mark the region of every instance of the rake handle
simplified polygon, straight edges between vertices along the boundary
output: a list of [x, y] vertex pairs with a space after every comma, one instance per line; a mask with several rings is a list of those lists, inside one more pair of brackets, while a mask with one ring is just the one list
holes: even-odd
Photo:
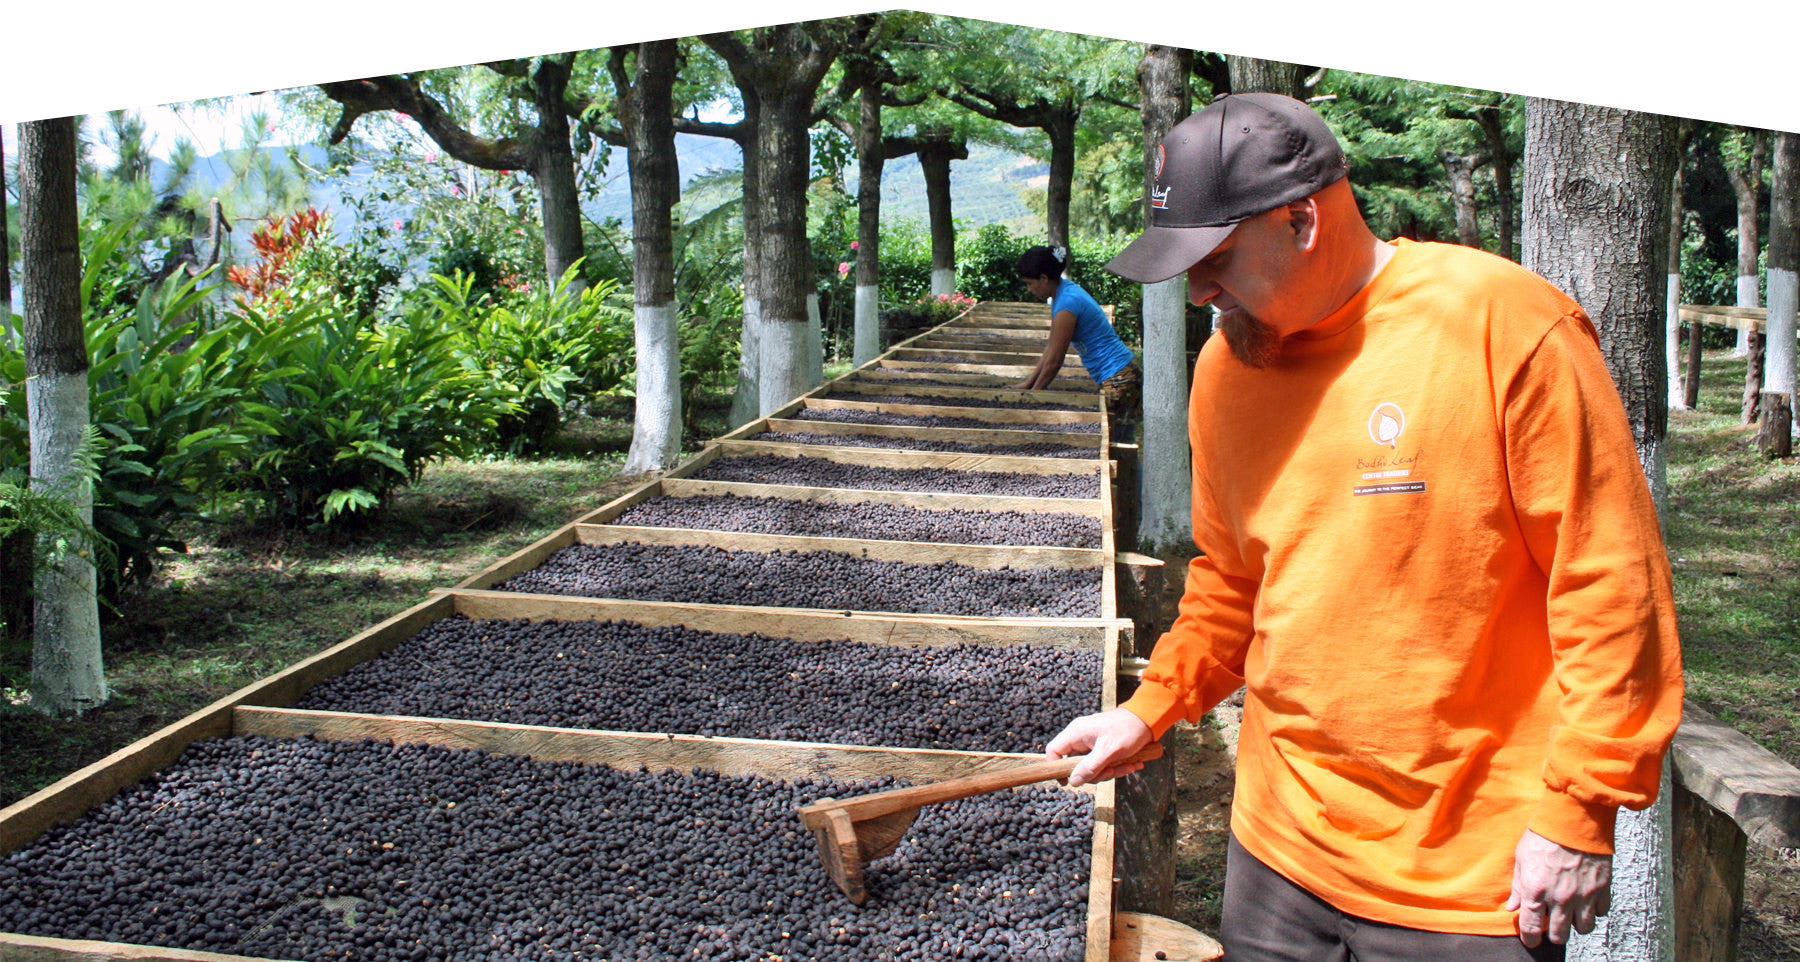
[[[817, 802], [799, 809], [804, 820], [809, 813], [836, 810], [844, 812], [853, 822], [871, 819], [901, 811], [1053, 779], [1066, 779], [1087, 756], [1072, 756], [1061, 759], [1040, 761], [998, 771], [985, 772], [929, 784], [896, 789], [848, 799]], [[1160, 742], [1154, 742], [1125, 759], [1121, 764], [1150, 761], [1161, 757], [1164, 749]]]

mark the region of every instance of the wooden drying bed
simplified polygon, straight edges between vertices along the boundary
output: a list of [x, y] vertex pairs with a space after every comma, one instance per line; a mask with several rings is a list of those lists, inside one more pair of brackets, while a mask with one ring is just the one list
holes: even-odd
[[[290, 707], [311, 687], [391, 649], [443, 618], [613, 620], [723, 632], [754, 632], [802, 641], [837, 639], [903, 646], [966, 644], [1089, 648], [1103, 653], [1102, 707], [1117, 705], [1119, 659], [1133, 621], [1119, 617], [1115, 546], [1110, 436], [1091, 380], [1059, 377], [1052, 391], [1021, 392], [1004, 386], [1030, 369], [972, 344], [958, 333], [1013, 335], [1022, 346], [1048, 329], [1047, 310], [1037, 304], [983, 305], [708, 445], [700, 454], [446, 590], [310, 658], [244, 688], [0, 811], [0, 854], [27, 844], [59, 821], [77, 818], [125, 787], [168, 766], [193, 741], [236, 733], [339, 739], [381, 738], [574, 761], [789, 777], [825, 774], [847, 779], [891, 775], [914, 779], [948, 778], [1018, 761], [1016, 754], [851, 746], [645, 733], [586, 731], [493, 723], [296, 710]], [[709, 544], [741, 550], [827, 550], [911, 563], [950, 560], [973, 566], [1099, 567], [1102, 575], [1101, 617], [1088, 619], [990, 618], [629, 601], [488, 591], [568, 544]], [[845, 504], [870, 503], [968, 511], [1073, 513], [1101, 522], [1100, 549], [939, 544], [621, 526], [609, 523], [626, 509], [650, 498], [723, 494]], [[750, 455], [822, 459], [861, 465], [1039, 474], [1100, 473], [1099, 496], [1091, 499], [1005, 497], [694, 480], [690, 476], [718, 458]], [[1115, 911], [1115, 844], [1115, 784], [1088, 788], [1095, 800], [1088, 907], [1086, 961], [1216, 958], [1218, 944], [1187, 927], [1159, 917]], [[1042, 441], [1094, 449], [1093, 460], [929, 453], [901, 449], [765, 443], [741, 439], [767, 431], [1012, 444]], [[240, 956], [0, 934], [0, 960], [243, 960]], [[973, 419], [993, 424], [993, 430], [928, 428], [796, 420], [800, 410], [834, 408]], [[1084, 411], [967, 407], [962, 399], [1080, 402]], [[916, 371], [945, 364], [897, 359], [965, 351], [969, 359], [952, 373]], [[884, 392], [944, 402], [898, 405], [855, 400], [857, 396]], [[1036, 430], [1032, 428], [1100, 420], [1099, 434]]]

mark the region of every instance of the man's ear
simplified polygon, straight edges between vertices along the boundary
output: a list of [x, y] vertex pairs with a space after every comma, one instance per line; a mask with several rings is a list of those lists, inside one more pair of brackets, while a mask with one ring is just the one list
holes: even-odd
[[1288, 203], [1287, 208], [1296, 248], [1300, 253], [1311, 253], [1317, 246], [1321, 236], [1319, 220], [1320, 211], [1316, 198], [1310, 196], [1301, 200]]

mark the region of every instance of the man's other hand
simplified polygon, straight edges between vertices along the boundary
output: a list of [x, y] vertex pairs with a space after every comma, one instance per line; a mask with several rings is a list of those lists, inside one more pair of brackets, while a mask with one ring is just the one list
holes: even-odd
[[1088, 757], [1078, 764], [1068, 779], [1068, 785], [1077, 786], [1128, 775], [1142, 768], [1142, 762], [1123, 764], [1118, 763], [1154, 741], [1150, 727], [1131, 712], [1121, 707], [1109, 711], [1078, 717], [1046, 745], [1046, 755], [1052, 759], [1084, 754]]
[[1572, 850], [1527, 829], [1516, 848], [1512, 891], [1504, 908], [1518, 912], [1517, 925], [1521, 941], [1527, 947], [1536, 947], [1547, 936], [1552, 943], [1565, 943], [1571, 927], [1584, 934], [1593, 930], [1596, 917], [1607, 914], [1610, 904], [1611, 856]]

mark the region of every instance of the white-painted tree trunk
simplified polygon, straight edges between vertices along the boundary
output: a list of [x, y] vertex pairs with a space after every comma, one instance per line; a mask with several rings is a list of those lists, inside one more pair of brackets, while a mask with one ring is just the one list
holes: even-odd
[[855, 298], [853, 364], [859, 367], [880, 354], [879, 285], [856, 285]]
[[930, 288], [930, 293], [934, 295], [956, 293], [956, 272], [954, 268], [934, 268], [931, 273]]
[[1665, 757], [1657, 801], [1642, 812], [1621, 809], [1615, 830], [1615, 866], [1624, 864], [1650, 868], [1644, 871], [1615, 872], [1611, 890], [1613, 911], [1598, 920], [1595, 929], [1588, 934], [1572, 933], [1568, 945], [1567, 962], [1674, 962], [1673, 934], [1674, 898], [1672, 879], [1671, 777], [1669, 761]]
[[1668, 393], [1667, 406], [1673, 409], [1681, 407], [1684, 396], [1684, 388], [1681, 375], [1680, 335], [1682, 327], [1679, 314], [1680, 290], [1680, 273], [1670, 273], [1667, 277], [1666, 312], [1665, 317], [1665, 354], [1667, 370]]
[[1186, 330], [1186, 276], [1143, 286], [1143, 366], [1144, 370], [1139, 539], [1146, 550], [1159, 551], [1191, 543], [1191, 475], [1188, 432], [1188, 380]]
[[823, 366], [824, 360], [823, 329], [819, 298], [816, 292], [807, 295], [808, 328], [806, 332], [804, 380], [808, 391], [823, 383]]
[[1800, 276], [1791, 270], [1771, 267], [1768, 272], [1768, 302], [1766, 375], [1768, 379], [1766, 391], [1788, 394], [1792, 403], [1796, 381], [1796, 322], [1800, 307]]
[[[1737, 292], [1736, 307], [1761, 307], [1759, 285], [1759, 278], [1755, 275], [1742, 275], [1737, 278]], [[1747, 328], [1741, 326], [1737, 331], [1737, 340], [1732, 357], [1747, 358], [1749, 332]]]
[[762, 320], [760, 337], [761, 359], [759, 376], [760, 394], [758, 417], [765, 417], [809, 389], [806, 379], [806, 363], [810, 322], [805, 318], [786, 318], [766, 316]]
[[761, 340], [762, 321], [759, 300], [746, 294], [744, 301], [739, 370], [736, 389], [728, 421], [730, 427], [735, 428], [754, 420], [759, 416], [760, 404]]
[[674, 464], [679, 455], [682, 419], [678, 324], [675, 304], [639, 305], [635, 307], [636, 382], [633, 438], [623, 472], [627, 475], [661, 471]]
[[[96, 571], [92, 562], [91, 545], [82, 545], [39, 574], [35, 583], [33, 663], [31, 677], [33, 707], [51, 714], [78, 714], [107, 700], [99, 627]], [[30, 447], [30, 468], [34, 486], [57, 491], [74, 500], [85, 523], [92, 520], [92, 482], [76, 468], [75, 457], [90, 417], [88, 382], [84, 372], [77, 374], [40, 374], [26, 380]]]

